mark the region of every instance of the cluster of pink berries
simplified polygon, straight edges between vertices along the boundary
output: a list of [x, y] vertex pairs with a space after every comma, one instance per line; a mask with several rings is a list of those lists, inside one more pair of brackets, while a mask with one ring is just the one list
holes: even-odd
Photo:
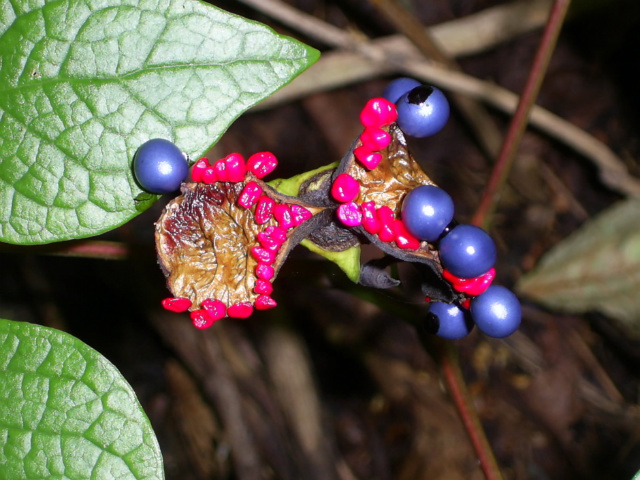
[[[314, 215], [302, 205], [279, 203], [265, 194], [262, 187], [255, 180], [249, 180], [244, 186], [236, 202], [242, 208], [252, 210], [254, 220], [257, 225], [265, 225], [265, 229], [257, 234], [257, 243], [250, 248], [250, 255], [257, 263], [255, 270], [256, 279], [253, 291], [258, 295], [254, 303], [243, 302], [227, 306], [219, 299], [206, 299], [201, 304], [202, 308], [191, 311], [190, 315], [194, 325], [198, 328], [208, 328], [216, 321], [226, 316], [234, 318], [248, 318], [255, 310], [266, 310], [277, 305], [271, 296], [273, 289], [271, 281], [276, 273], [273, 266], [280, 249], [287, 239], [289, 230], [298, 226]], [[202, 158], [193, 165], [190, 178], [195, 182], [210, 184], [218, 182], [227, 182], [234, 183], [245, 182], [247, 173], [251, 173], [256, 178], [261, 179], [273, 171], [278, 163], [276, 157], [271, 152], [260, 152], [250, 156], [246, 162], [241, 154], [233, 153], [211, 164], [208, 159]], [[162, 301], [163, 307], [174, 312], [184, 312], [193, 306], [188, 298], [167, 298]]]

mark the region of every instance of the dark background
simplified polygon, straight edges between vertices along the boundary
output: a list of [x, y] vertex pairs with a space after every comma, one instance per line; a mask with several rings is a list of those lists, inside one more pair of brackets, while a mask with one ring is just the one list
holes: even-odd
[[[34, 254], [35, 248], [7, 249], [1, 256], [0, 316], [47, 325], [75, 334], [115, 363], [134, 387], [157, 432], [164, 455], [167, 479], [321, 479], [440, 480], [483, 478], [461, 422], [442, 383], [435, 351], [426, 351], [402, 315], [422, 315], [425, 310], [411, 266], [399, 268], [404, 287], [392, 292], [372, 292], [351, 285], [341, 272], [299, 247], [278, 277], [273, 295], [280, 307], [242, 321], [226, 319], [205, 332], [193, 330], [186, 315], [164, 313], [158, 304], [168, 293], [155, 259], [152, 227], [168, 198], [130, 223], [100, 238], [124, 243], [127, 259], [109, 260]], [[628, 479], [640, 468], [637, 339], [601, 315], [568, 316], [546, 311], [524, 300], [524, 322], [518, 334], [504, 341], [490, 339], [476, 332], [456, 344], [468, 388], [506, 479]], [[598, 2], [575, 2], [551, 63], [538, 103], [606, 142], [638, 176], [640, 95], [638, 91], [640, 3], [615, 0]], [[499, 247], [498, 283], [509, 287], [534, 266], [541, 255], [592, 216], [623, 197], [602, 186], [592, 165], [567, 147], [529, 130], [496, 212], [491, 233]], [[212, 159], [236, 150], [245, 155], [266, 149], [274, 152], [280, 161], [276, 176], [287, 177], [340, 159], [359, 131], [358, 113], [368, 98], [380, 95], [391, 76], [326, 92], [265, 111], [248, 113], [235, 122], [212, 153]], [[410, 139], [410, 148], [427, 173], [455, 199], [458, 220], [469, 221], [492, 168], [455, 111], [445, 130], [430, 139]], [[519, 92], [525, 83], [541, 30], [518, 37], [492, 50], [459, 60], [464, 72]], [[342, 28], [358, 29], [371, 38], [397, 33], [389, 21], [365, 0], [331, 2], [299, 0], [290, 4]], [[464, 16], [502, 2], [488, 0], [420, 1], [401, 1], [427, 26]], [[315, 45], [311, 40], [229, 0], [215, 5], [273, 25], [275, 29]], [[505, 131], [508, 117], [489, 109], [496, 123]]]

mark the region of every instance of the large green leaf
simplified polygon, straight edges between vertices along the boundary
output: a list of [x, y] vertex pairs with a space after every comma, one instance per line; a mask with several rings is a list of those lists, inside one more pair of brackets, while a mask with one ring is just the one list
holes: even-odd
[[536, 269], [521, 278], [516, 287], [518, 292], [550, 308], [565, 312], [576, 313], [598, 310], [624, 323], [632, 329], [640, 333], [640, 246], [640, 200], [628, 200], [618, 204], [599, 215], [552, 249], [542, 258]]
[[197, 157], [213, 144], [239, 114], [280, 88], [317, 59], [317, 52], [262, 25], [225, 12], [196, 0], [18, 0], [0, 2], [0, 241], [23, 244], [42, 243], [95, 235], [124, 223], [149, 206], [156, 197], [142, 195], [132, 175], [131, 161], [136, 148], [151, 137], [171, 138], [184, 152]]
[[49, 328], [0, 319], [0, 479], [7, 480], [56, 478], [61, 479], [164, 479], [161, 454], [153, 431], [132, 389], [115, 367], [96, 351], [69, 335]]

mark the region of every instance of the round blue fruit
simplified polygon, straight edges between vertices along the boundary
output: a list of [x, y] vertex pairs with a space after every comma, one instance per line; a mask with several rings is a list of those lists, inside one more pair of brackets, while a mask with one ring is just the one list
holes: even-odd
[[492, 337], [501, 338], [508, 336], [515, 332], [520, 325], [522, 314], [521, 306], [515, 294], [503, 286], [492, 285], [483, 293], [472, 300], [470, 308], [471, 315], [478, 328], [484, 333]]
[[411, 78], [406, 77], [402, 77], [396, 79], [389, 83], [383, 92], [382, 96], [390, 102], [395, 103], [404, 95], [413, 89], [417, 87], [422, 85], [421, 82]]
[[165, 139], [156, 138], [146, 142], [139, 147], [134, 158], [134, 174], [141, 187], [146, 191], [157, 194], [169, 193], [178, 189], [183, 181], [187, 178], [189, 167], [185, 156], [176, 145]]
[[437, 240], [447, 226], [452, 220], [454, 215], [454, 205], [453, 201], [447, 192], [437, 186], [431, 185], [422, 185], [410, 191], [406, 196], [403, 202], [401, 211], [402, 219], [406, 228], [411, 234], [419, 239], [433, 242]]
[[434, 87], [425, 85], [421, 85], [411, 90], [400, 98], [396, 103], [398, 116], [397, 123], [401, 130], [408, 135], [421, 138], [430, 136], [439, 132], [445, 125], [449, 117], [450, 109], [448, 102], [442, 91]]
[[444, 267], [454, 275], [463, 278], [475, 278], [485, 273], [494, 266], [497, 256], [497, 250], [494, 242], [487, 232], [480, 228], [472, 225], [460, 224], [455, 227], [441, 239], [439, 245], [440, 259]]
[[428, 332], [449, 340], [457, 340], [463, 338], [468, 335], [473, 328], [473, 321], [468, 311], [456, 305], [439, 302], [432, 302], [429, 311], [425, 320], [425, 328]]

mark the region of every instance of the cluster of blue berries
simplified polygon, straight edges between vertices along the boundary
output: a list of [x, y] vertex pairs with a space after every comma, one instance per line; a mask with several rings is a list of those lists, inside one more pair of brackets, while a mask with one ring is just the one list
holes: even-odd
[[[502, 338], [512, 334], [519, 326], [521, 319], [521, 307], [515, 295], [504, 287], [490, 284], [495, 274], [493, 267], [496, 261], [497, 251], [495, 244], [487, 232], [476, 226], [456, 223], [454, 219], [454, 204], [448, 193], [434, 185], [422, 185], [406, 194], [401, 211], [402, 221], [409, 232], [418, 239], [437, 245], [441, 263], [445, 270], [445, 278], [451, 282], [455, 290], [465, 292], [470, 300], [465, 306], [434, 301], [430, 303], [430, 308], [425, 324], [427, 330], [446, 339], [460, 339], [467, 335], [475, 324], [486, 335]], [[398, 117], [396, 122], [403, 132], [413, 137], [427, 137], [440, 131], [448, 120], [450, 111], [448, 103], [442, 92], [434, 87], [423, 85], [411, 78], [400, 78], [390, 83], [383, 93], [383, 98], [396, 103]]]

